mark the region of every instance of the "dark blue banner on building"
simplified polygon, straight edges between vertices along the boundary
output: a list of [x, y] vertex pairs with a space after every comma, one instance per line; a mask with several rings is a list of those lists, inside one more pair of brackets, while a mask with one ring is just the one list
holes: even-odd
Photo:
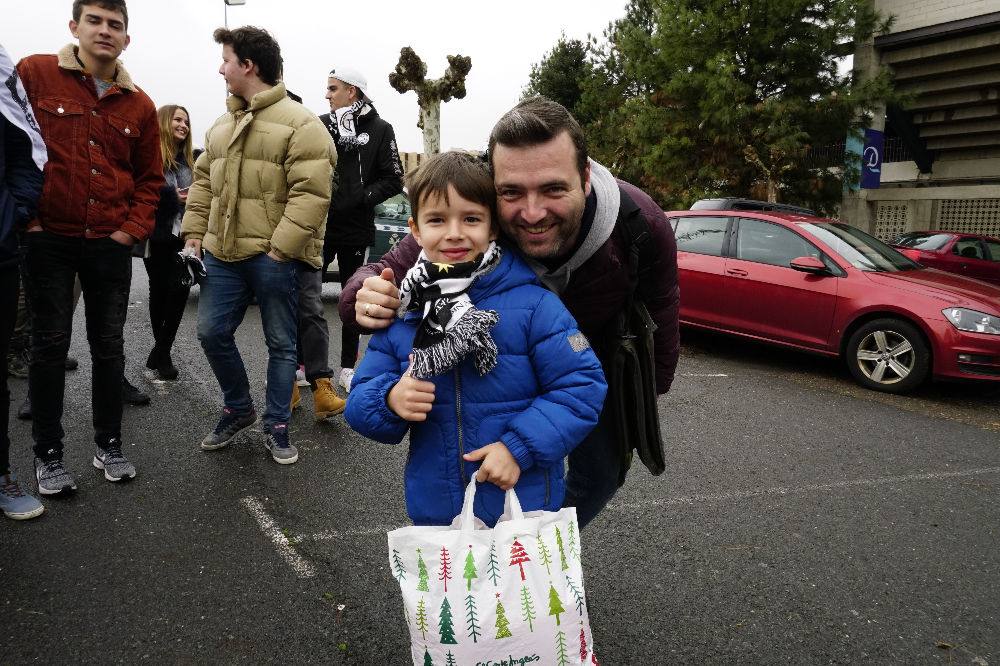
[[864, 135], [865, 137], [861, 163], [861, 189], [876, 189], [880, 187], [883, 156], [884, 136], [883, 132], [875, 129], [865, 129]]

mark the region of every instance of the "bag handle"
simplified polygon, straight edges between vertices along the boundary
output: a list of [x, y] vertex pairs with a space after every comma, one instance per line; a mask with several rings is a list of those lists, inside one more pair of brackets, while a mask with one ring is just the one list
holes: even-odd
[[[470, 532], [475, 529], [474, 518], [474, 503], [477, 481], [474, 476], [466, 488], [461, 517], [459, 523], [459, 529], [464, 532]], [[514, 490], [510, 488], [505, 495], [505, 500], [504, 513], [510, 516], [512, 520], [519, 520], [524, 518], [523, 510]]]

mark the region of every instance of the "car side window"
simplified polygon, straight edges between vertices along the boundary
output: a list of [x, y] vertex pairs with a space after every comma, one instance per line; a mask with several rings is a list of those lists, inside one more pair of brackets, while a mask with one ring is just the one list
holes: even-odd
[[964, 258], [985, 259], [983, 248], [978, 239], [970, 238], [958, 240], [954, 246], [952, 252], [957, 255]]
[[676, 218], [675, 231], [676, 242], [678, 251], [715, 256], [722, 256], [729, 221], [727, 217], [692, 216]]
[[1000, 262], [1000, 242], [989, 240], [984, 240], [983, 242], [987, 249], [989, 254], [989, 259], [994, 262]]
[[736, 258], [748, 261], [788, 267], [793, 259], [805, 256], [825, 260], [820, 250], [797, 234], [790, 230], [778, 225], [755, 219], [741, 218], [738, 226], [736, 245]]

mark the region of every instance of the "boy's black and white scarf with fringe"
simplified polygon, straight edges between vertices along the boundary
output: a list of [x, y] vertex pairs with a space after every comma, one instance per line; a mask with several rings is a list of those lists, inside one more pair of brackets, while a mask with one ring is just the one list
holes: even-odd
[[455, 264], [429, 262], [422, 250], [415, 266], [408, 271], [400, 286], [401, 304], [397, 313], [400, 318], [408, 311], [422, 311], [423, 317], [414, 339], [413, 348], [412, 377], [425, 378], [445, 373], [458, 365], [471, 353], [479, 374], [484, 375], [496, 367], [498, 351], [490, 331], [500, 321], [497, 311], [477, 309], [468, 297], [468, 292], [476, 278], [495, 269], [501, 259], [501, 249], [492, 241], [486, 252], [472, 261]]

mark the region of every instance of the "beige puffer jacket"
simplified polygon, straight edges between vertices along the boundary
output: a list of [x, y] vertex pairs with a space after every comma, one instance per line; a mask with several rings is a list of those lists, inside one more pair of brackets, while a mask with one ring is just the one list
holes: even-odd
[[248, 105], [243, 98], [233, 95], [227, 101], [228, 113], [219, 118], [207, 132], [204, 152], [198, 158], [182, 224], [183, 239], [202, 239], [204, 248], [219, 260], [233, 262], [271, 251], [286, 259], [297, 259], [320, 268], [325, 227], [331, 194], [331, 175], [336, 162], [336, 152], [328, 131], [314, 114], [287, 96], [284, 84], [279, 84], [254, 96]]

